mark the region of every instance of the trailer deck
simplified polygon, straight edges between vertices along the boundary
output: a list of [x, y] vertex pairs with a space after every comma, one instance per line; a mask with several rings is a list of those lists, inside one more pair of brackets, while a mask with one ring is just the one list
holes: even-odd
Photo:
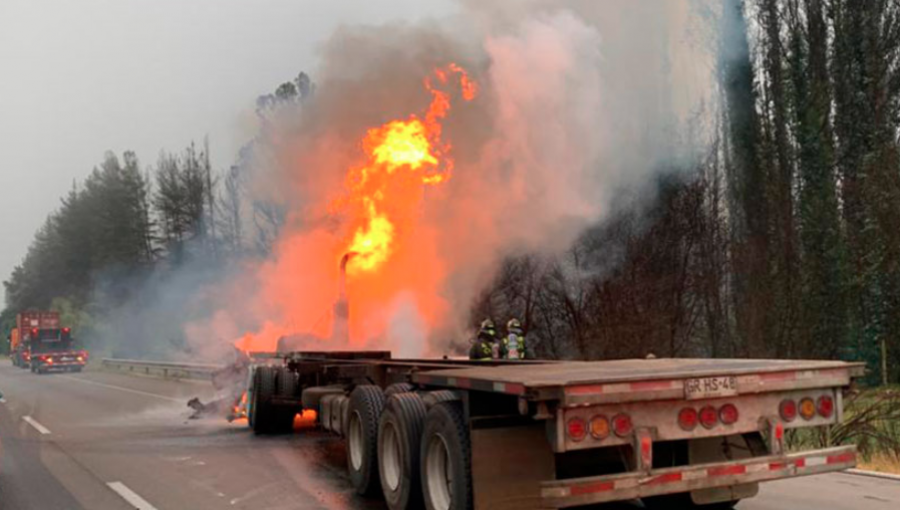
[[[551, 387], [643, 381], [692, 377], [705, 377], [725, 374], [736, 375], [835, 369], [848, 367], [848, 363], [839, 361], [712, 359], [625, 359], [604, 361], [573, 361], [524, 365], [518, 364], [497, 365], [442, 369], [439, 374], [444, 377], [485, 380], [504, 383], [521, 384], [529, 388]], [[862, 363], [849, 365], [863, 367]], [[434, 360], [434, 364], [440, 364], [441, 360]]]
[[538, 400], [563, 400], [565, 404], [574, 405], [593, 403], [614, 402], [627, 395], [628, 400], [644, 400], [682, 397], [685, 391], [685, 381], [698, 381], [723, 376], [735, 377], [734, 394], [743, 394], [777, 390], [798, 389], [821, 385], [823, 380], [839, 386], [847, 386], [851, 379], [864, 374], [865, 364], [836, 361], [712, 359], [628, 359], [621, 360], [582, 362], [575, 361], [545, 364], [474, 366], [417, 372], [411, 376], [413, 382], [435, 386], [470, 389], [526, 396]]
[[383, 493], [390, 509], [420, 508], [422, 496], [428, 508], [445, 510], [486, 509], [496, 510], [560, 508], [639, 498], [652, 508], [677, 508], [687, 498], [697, 504], [727, 504], [756, 494], [758, 482], [844, 469], [856, 464], [855, 446], [787, 453], [785, 445], [785, 430], [803, 427], [829, 427], [842, 421], [844, 392], [865, 370], [864, 364], [835, 361], [717, 359], [639, 359], [604, 361], [475, 361], [463, 359], [394, 359], [389, 352], [284, 352], [282, 365], [266, 362], [250, 365], [247, 406], [249, 423], [257, 434], [292, 432], [296, 412], [313, 409], [321, 427], [346, 439], [350, 479], [359, 494]]

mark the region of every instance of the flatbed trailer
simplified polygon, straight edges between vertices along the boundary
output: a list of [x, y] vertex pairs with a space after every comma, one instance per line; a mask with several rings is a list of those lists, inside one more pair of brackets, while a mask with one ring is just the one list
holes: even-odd
[[287, 354], [279, 361], [250, 366], [246, 410], [251, 428], [258, 434], [291, 433], [297, 412], [315, 410], [318, 425], [345, 438], [351, 483], [361, 495], [383, 495], [391, 510], [426, 507], [430, 510], [562, 508], [641, 498], [647, 508], [726, 508], [757, 493], [759, 482], [847, 469], [857, 465], [854, 445], [789, 453], [784, 447], [787, 429], [830, 426], [843, 420], [843, 394], [865, 369], [863, 364], [831, 361], [655, 359], [584, 362], [476, 362], [465, 360], [396, 360], [387, 351], [364, 352], [300, 352]]

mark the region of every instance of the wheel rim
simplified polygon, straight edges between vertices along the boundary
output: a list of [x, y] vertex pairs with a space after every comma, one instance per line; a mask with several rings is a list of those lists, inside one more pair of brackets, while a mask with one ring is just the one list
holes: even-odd
[[363, 445], [363, 438], [362, 421], [358, 412], [353, 412], [350, 419], [349, 436], [349, 440], [350, 458], [352, 466], [355, 471], [359, 471], [362, 467], [363, 461], [363, 455], [362, 451]]
[[384, 425], [382, 432], [382, 448], [380, 454], [382, 473], [388, 489], [392, 492], [396, 491], [400, 485], [401, 471], [400, 467], [401, 463], [400, 444], [398, 434], [394, 424], [388, 421]]
[[450, 454], [445, 440], [439, 433], [429, 439], [426, 461], [426, 484], [432, 506], [437, 510], [449, 510], [451, 503], [452, 470], [450, 464]]

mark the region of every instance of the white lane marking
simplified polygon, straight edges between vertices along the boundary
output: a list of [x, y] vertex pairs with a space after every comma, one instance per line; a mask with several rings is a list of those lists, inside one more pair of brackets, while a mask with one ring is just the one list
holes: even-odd
[[184, 399], [170, 397], [148, 392], [112, 385], [97, 382], [84, 379], [66, 376], [56, 376], [55, 379], [65, 379], [98, 386], [102, 387], [145, 396], [159, 399], [169, 401], [182, 403]]
[[51, 431], [35, 420], [30, 416], [23, 416], [23, 420], [34, 428], [40, 433], [44, 435], [48, 435], [51, 434]]
[[108, 487], [119, 495], [125, 500], [134, 508], [138, 510], [157, 510], [155, 507], [145, 500], [122, 483], [117, 481], [107, 483]]

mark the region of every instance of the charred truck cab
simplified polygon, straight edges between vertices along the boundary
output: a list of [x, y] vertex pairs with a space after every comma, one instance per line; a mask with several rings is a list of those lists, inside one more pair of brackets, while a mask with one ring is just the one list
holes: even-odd
[[825, 427], [842, 421], [844, 390], [865, 370], [862, 364], [824, 361], [657, 359], [589, 362], [393, 360], [388, 352], [298, 352], [251, 366], [245, 410], [256, 434], [291, 433], [298, 412], [314, 410], [318, 426], [345, 438], [351, 482], [360, 494], [382, 494], [391, 509], [484, 510], [562, 508], [641, 498], [647, 508], [725, 508], [756, 494], [760, 482], [848, 469], [856, 464], [856, 446], [788, 452], [784, 443], [785, 430], [803, 427]]

